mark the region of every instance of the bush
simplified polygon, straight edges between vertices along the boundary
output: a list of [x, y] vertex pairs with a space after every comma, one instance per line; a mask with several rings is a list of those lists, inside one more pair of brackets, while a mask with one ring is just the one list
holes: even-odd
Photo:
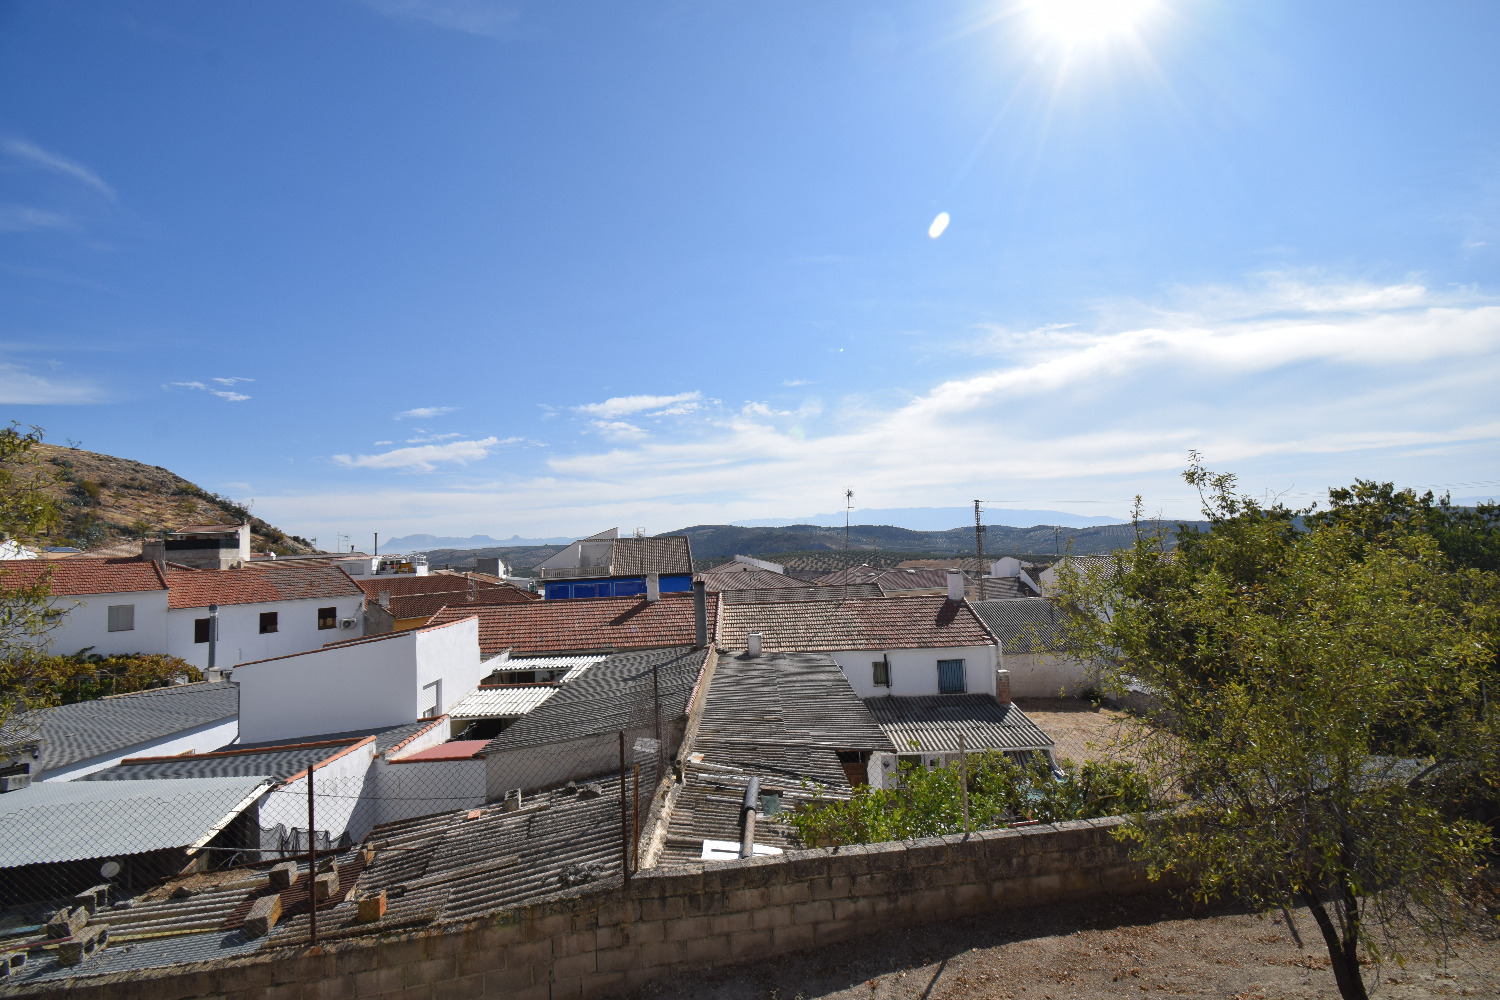
[[68, 704], [90, 700], [109, 695], [129, 693], [186, 682], [202, 681], [201, 672], [186, 661], [163, 654], [118, 654], [107, 656], [92, 653], [86, 648], [70, 656], [48, 656], [37, 660], [34, 676], [40, 684], [52, 688], [50, 702]]

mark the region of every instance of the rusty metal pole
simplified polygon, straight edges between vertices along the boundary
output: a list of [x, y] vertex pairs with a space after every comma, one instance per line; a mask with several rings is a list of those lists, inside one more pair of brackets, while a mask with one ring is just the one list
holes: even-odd
[[310, 931], [310, 944], [315, 947], [318, 942], [316, 904], [317, 859], [315, 833], [314, 765], [309, 764], [307, 775], [308, 797], [308, 832], [309, 836], [308, 855], [309, 874], [308, 879]]
[[618, 734], [619, 750], [621, 849], [623, 884], [627, 890], [631, 874], [629, 850], [630, 838], [630, 831], [626, 784], [627, 780], [625, 761], [625, 733], [622, 729]]
[[656, 780], [659, 784], [664, 770], [664, 742], [661, 727], [658, 664], [652, 663], [654, 719], [654, 730], [653, 734], [657, 742], [657, 761]]
[[633, 766], [634, 776], [633, 827], [632, 850], [632, 869], [639, 871], [639, 854], [640, 820], [639, 810], [640, 802], [639, 796], [640, 790], [640, 765], [637, 761]]

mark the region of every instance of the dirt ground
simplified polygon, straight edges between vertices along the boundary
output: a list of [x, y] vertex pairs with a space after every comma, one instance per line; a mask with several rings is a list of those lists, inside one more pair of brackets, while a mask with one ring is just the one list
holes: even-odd
[[[1339, 997], [1327, 957], [1312, 920], [1305, 911], [1292, 911], [1292, 921], [1305, 947], [1299, 948], [1284, 920], [1231, 911], [1192, 913], [1158, 897], [1136, 897], [1113, 902], [1088, 901], [946, 922], [912, 930], [876, 932], [861, 941], [673, 978], [630, 995], [639, 1000], [686, 997], [702, 1000], [1043, 1000], [1141, 997], [1161, 995], [1238, 1000]], [[1484, 933], [1463, 940], [1443, 962], [1429, 948], [1413, 946], [1404, 968], [1391, 963], [1366, 967], [1366, 982], [1372, 998], [1500, 997], [1500, 934], [1493, 925]]]
[[1017, 698], [1014, 702], [1056, 742], [1055, 756], [1060, 760], [1066, 757], [1079, 764], [1095, 759], [1120, 756], [1122, 751], [1111, 746], [1125, 729], [1122, 723], [1126, 717], [1125, 713], [1075, 698]]

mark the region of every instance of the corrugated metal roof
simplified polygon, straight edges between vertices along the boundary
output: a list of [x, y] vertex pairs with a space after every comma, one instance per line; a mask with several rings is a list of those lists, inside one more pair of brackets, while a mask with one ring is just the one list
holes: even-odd
[[249, 776], [119, 782], [43, 782], [0, 796], [0, 868], [132, 854], [191, 845], [243, 806], [254, 793], [273, 784], [269, 776]]
[[958, 751], [958, 735], [963, 735], [967, 749], [1001, 749], [1006, 750], [1051, 749], [1055, 742], [1016, 705], [1001, 706], [989, 695], [970, 694], [911, 697], [882, 697], [864, 699], [865, 704], [899, 751]]
[[453, 720], [495, 718], [526, 715], [551, 698], [558, 690], [557, 685], [542, 685], [486, 686], [478, 689], [450, 708], [448, 714]]
[[123, 761], [117, 765], [82, 776], [79, 781], [128, 781], [261, 775], [284, 781], [342, 753], [359, 743], [359, 738], [341, 741], [321, 742], [256, 749], [235, 748], [218, 752]]
[[975, 601], [972, 606], [991, 633], [1001, 642], [1003, 653], [1021, 653], [1058, 650], [1065, 647], [1062, 618], [1051, 600], [1037, 597]]
[[82, 761], [126, 750], [182, 732], [238, 717], [238, 686], [222, 682], [201, 682], [102, 698], [46, 709], [20, 721], [40, 726], [40, 756], [35, 770], [44, 774]]

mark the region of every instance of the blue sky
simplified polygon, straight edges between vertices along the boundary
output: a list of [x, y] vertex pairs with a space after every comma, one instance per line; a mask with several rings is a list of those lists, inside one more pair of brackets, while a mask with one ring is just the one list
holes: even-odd
[[323, 0], [256, 4], [120, 3], [0, 3], [0, 399], [5, 417], [46, 427], [50, 439], [166, 466], [302, 535], [571, 534], [616, 525], [651, 529], [838, 509], [845, 486], [863, 507], [958, 506], [979, 495], [1012, 506], [1123, 515], [1135, 493], [1168, 516], [1195, 510], [1177, 475], [1192, 447], [1254, 489], [1300, 499], [1361, 475], [1488, 496], [1500, 487], [1500, 271], [1500, 5], [1153, 0], [956, 3], [491, 3], [480, 0]]

